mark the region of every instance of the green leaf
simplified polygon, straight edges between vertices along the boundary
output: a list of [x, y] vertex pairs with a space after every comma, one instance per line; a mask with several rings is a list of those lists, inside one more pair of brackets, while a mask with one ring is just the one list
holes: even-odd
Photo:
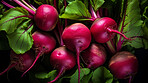
[[32, 26], [28, 29], [23, 28], [27, 26], [29, 21], [26, 22], [25, 21], [23, 25], [22, 23], [22, 26], [21, 26], [12, 33], [7, 35], [7, 36], [9, 43], [10, 46], [13, 50], [15, 52], [18, 54], [22, 54], [29, 50], [31, 49], [29, 48], [31, 48], [33, 44], [33, 40], [31, 35], [31, 31], [33, 28], [33, 26]]
[[114, 4], [116, 4], [118, 1], [121, 2], [121, 0], [104, 0], [104, 2], [102, 6], [100, 7], [103, 8], [112, 8]]
[[38, 4], [39, 6], [43, 4], [49, 4], [53, 6], [53, 4], [54, 0], [33, 0], [36, 4], [34, 5]]
[[111, 72], [104, 67], [102, 66], [100, 67], [98, 67], [94, 72], [92, 78], [92, 82], [95, 83], [112, 83], [113, 79], [113, 75], [110, 73]]
[[143, 15], [147, 20], [148, 18], [148, 6], [146, 7], [145, 8]]
[[143, 39], [144, 44], [144, 48], [147, 49], [148, 49], [148, 39]]
[[0, 19], [2, 17], [5, 10], [4, 6], [2, 5], [4, 4], [0, 4]]
[[[86, 75], [88, 75], [90, 73], [90, 69], [86, 68], [82, 68], [84, 69], [79, 69], [81, 70], [80, 75], [80, 80]], [[75, 73], [71, 76], [70, 83], [78, 83], [78, 68]]]
[[[142, 39], [139, 37], [143, 36], [142, 26], [141, 28], [143, 21], [141, 19], [140, 9], [139, 5], [139, 1], [137, 0], [128, 0], [126, 4], [127, 4], [125, 8], [126, 8], [125, 12], [122, 14], [124, 14], [122, 18], [122, 20], [119, 27], [119, 31], [122, 31], [122, 34], [123, 32], [125, 36], [126, 34], [126, 37], [132, 38], [133, 37], [135, 38], [136, 36], [136, 39], [129, 41], [126, 40], [123, 44], [123, 46], [128, 45], [130, 45], [135, 48], [139, 48], [143, 47]], [[122, 30], [123, 28], [123, 31]], [[118, 37], [119, 39], [119, 36]]]
[[143, 12], [145, 8], [147, 5], [148, 7], [148, 0], [140, 0], [140, 7]]
[[90, 81], [93, 74], [93, 72], [89, 73], [91, 74], [86, 75], [81, 79], [81, 83], [89, 83], [89, 81]]
[[145, 49], [148, 49], [148, 19], [145, 19], [144, 22], [142, 29], [143, 29], [143, 33], [144, 35], [143, 34], [144, 38], [143, 41]]
[[57, 74], [57, 70], [53, 70], [48, 73], [42, 72], [35, 74], [35, 77], [39, 79], [44, 79], [52, 77], [56, 75]]
[[[0, 31], [4, 31], [8, 34], [9, 34], [15, 31], [19, 25], [20, 24], [25, 20], [29, 18], [25, 17], [23, 17], [17, 18], [15, 17], [17, 17], [25, 15], [28, 15], [27, 11], [23, 8], [19, 7], [15, 7], [17, 8], [12, 8], [5, 12], [3, 16], [0, 21]], [[15, 18], [16, 18], [17, 19], [13, 19]]]
[[148, 39], [148, 19], [145, 19], [144, 22], [142, 29], [143, 29], [144, 37], [144, 38]]
[[90, 2], [95, 11], [95, 13], [98, 9], [99, 8], [102, 6], [105, 1], [103, 0], [90, 0]]
[[70, 3], [76, 0], [65, 0], [69, 3]]
[[91, 16], [88, 10], [85, 5], [85, 4], [80, 1], [74, 1], [70, 3], [69, 3], [67, 7], [66, 6], [64, 14], [60, 15], [59, 18], [62, 18], [76, 20], [90, 20], [88, 19], [92, 17]]
[[35, 3], [39, 5], [43, 5], [41, 4], [45, 3], [45, 0], [34, 0]]

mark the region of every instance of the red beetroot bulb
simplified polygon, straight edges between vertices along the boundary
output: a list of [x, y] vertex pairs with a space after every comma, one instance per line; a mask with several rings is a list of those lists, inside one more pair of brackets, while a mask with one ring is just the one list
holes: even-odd
[[54, 49], [56, 45], [56, 41], [53, 36], [52, 36], [49, 34], [45, 32], [39, 31], [37, 31], [32, 34], [33, 41], [34, 39], [33, 44], [33, 48], [37, 53], [43, 51], [44, 49], [44, 54], [48, 54], [49, 53]]
[[58, 13], [56, 9], [52, 6], [47, 4], [42, 4], [44, 5], [39, 6], [36, 11], [34, 18], [35, 24], [36, 22], [37, 27], [44, 31], [52, 31], [50, 30], [54, 29], [55, 25], [56, 26], [58, 19]]
[[131, 40], [125, 36], [125, 35], [118, 31], [117, 30], [117, 24], [113, 19], [108, 17], [103, 17], [105, 18], [99, 18], [95, 20], [90, 29], [92, 35], [96, 42], [97, 41], [99, 43], [105, 43], [114, 38], [115, 34], [116, 33], [121, 35], [125, 38], [129, 40]]
[[33, 63], [28, 70], [25, 71], [22, 75], [22, 76], [34, 66], [36, 62], [39, 58], [41, 56], [44, 54], [48, 54], [49, 53], [54, 49], [56, 45], [56, 41], [55, 41], [54, 37], [53, 37], [49, 34], [45, 32], [39, 31], [35, 31], [32, 35], [33, 41], [34, 39], [33, 44], [33, 48], [32, 46], [33, 50], [35, 50], [36, 55], [37, 54], [36, 58]]
[[65, 28], [62, 34], [62, 38], [64, 43], [67, 48], [71, 50], [76, 52], [77, 57], [78, 71], [78, 83], [80, 83], [80, 63], [79, 58], [80, 52], [86, 49], [90, 45], [91, 39], [91, 33], [90, 31], [84, 24], [80, 23], [75, 23]]
[[90, 45], [91, 39], [91, 35], [90, 31], [84, 24], [80, 23], [75, 23], [71, 25], [70, 26], [65, 28], [62, 34], [62, 37], [63, 41], [67, 48], [71, 50], [76, 52], [79, 47], [79, 51], [83, 51], [85, 49]]
[[50, 62], [53, 67], [59, 71], [59, 73], [55, 79], [49, 82], [50, 83], [54, 82], [66, 71], [71, 69], [75, 66], [76, 62], [76, 60], [73, 53], [68, 50], [67, 50], [65, 46], [61, 46], [63, 47], [56, 48], [51, 54], [50, 58]]
[[1, 76], [3, 74], [13, 67], [15, 67], [15, 69], [21, 72], [23, 72], [27, 70], [32, 64], [35, 58], [35, 53], [31, 50], [27, 51], [26, 53], [22, 54], [17, 54], [13, 51], [11, 51], [10, 56], [11, 63], [10, 64], [8, 67], [9, 68], [7, 68], [2, 72], [0, 74]]
[[126, 51], [121, 51], [123, 52], [119, 52], [114, 55], [111, 59], [109, 63], [109, 67], [114, 76], [119, 79], [125, 79], [135, 75], [137, 73], [138, 69], [138, 61], [136, 57], [136, 56], [131, 53]]
[[85, 49], [87, 50], [82, 51], [81, 55], [82, 59], [89, 69], [90, 68], [95, 69], [104, 64], [106, 60], [106, 51], [104, 47], [100, 44], [97, 44], [93, 43], [88, 47], [90, 48]]

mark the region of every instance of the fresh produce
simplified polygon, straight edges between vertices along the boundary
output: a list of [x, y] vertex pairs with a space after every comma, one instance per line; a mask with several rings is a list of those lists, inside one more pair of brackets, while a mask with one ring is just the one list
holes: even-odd
[[49, 34], [45, 32], [44, 33], [40, 31], [37, 31], [32, 34], [33, 41], [34, 39], [33, 44], [33, 48], [35, 51], [37, 55], [36, 58], [33, 63], [30, 67], [31, 68], [29, 68], [24, 72], [22, 76], [28, 71], [32, 68], [38, 59], [38, 58], [44, 54], [48, 54], [50, 52], [55, 48], [56, 44], [56, 42], [54, 38]]
[[80, 62], [79, 58], [80, 56], [80, 52], [86, 49], [90, 45], [91, 39], [91, 34], [89, 29], [83, 24], [79, 23], [76, 23], [69, 26], [70, 27], [65, 28], [62, 34], [62, 38], [64, 43], [67, 48], [71, 50], [76, 52], [77, 59], [78, 71], [79, 75], [78, 73], [78, 80], [79, 80], [78, 82], [80, 83]]
[[[7, 57], [11, 62], [7, 69], [3, 71], [3, 68], [0, 68], [2, 72], [0, 78], [1, 79], [2, 74], [14, 66], [18, 71], [23, 71], [22, 77], [15, 80], [24, 80], [21, 78], [26, 78], [28, 82], [35, 83], [33, 82], [50, 83], [119, 83], [123, 81], [129, 81], [129, 83], [137, 81], [139, 79], [144, 79], [138, 77], [147, 77], [138, 75], [146, 75], [141, 73], [146, 66], [144, 65], [146, 58], [148, 46], [148, 40], [147, 36], [148, 28], [147, 22], [148, 23], [148, 0], [6, 0], [1, 0], [0, 3], [0, 54], [4, 53], [8, 53], [7, 56], [0, 56], [2, 58]], [[138, 52], [142, 49], [145, 53]], [[23, 67], [24, 64], [28, 64], [27, 65]], [[25, 57], [24, 61], [21, 60]], [[15, 55], [14, 59], [12, 55]], [[11, 57], [13, 59], [9, 59]], [[2, 65], [5, 63], [1, 63]]]
[[90, 68], [95, 69], [104, 64], [106, 60], [107, 55], [106, 52], [105, 48], [102, 46], [102, 45], [93, 43], [89, 46], [91, 47], [89, 47], [81, 53], [81, 55], [82, 59], [89, 69]]
[[91, 32], [95, 40], [99, 43], [105, 43], [114, 38], [115, 34], [116, 33], [121, 35], [125, 38], [128, 39], [130, 38], [128, 38], [123, 34], [121, 32], [117, 31], [117, 23], [112, 19], [108, 17], [102, 17], [104, 18], [99, 18], [95, 20], [90, 29]]
[[52, 53], [50, 57], [50, 62], [53, 67], [54, 68], [58, 70], [59, 72], [56, 78], [53, 80], [47, 83], [52, 83], [56, 81], [66, 70], [70, 70], [71, 69], [75, 66], [76, 62], [76, 60], [73, 53], [68, 50], [67, 49], [64, 45], [63, 47], [56, 48]]
[[[119, 52], [114, 55], [111, 59], [109, 63], [109, 67], [114, 76], [119, 79], [122, 79], [131, 78], [128, 80], [131, 81], [131, 79], [138, 71], [138, 61], [136, 57], [132, 53], [125, 51], [121, 51], [123, 52]], [[132, 82], [128, 82], [130, 83]]]
[[15, 52], [11, 51], [10, 55], [10, 59], [11, 61], [9, 66], [7, 67], [9, 68], [7, 68], [2, 72], [0, 74], [1, 75], [8, 71], [9, 70], [13, 67], [15, 67], [15, 69], [21, 72], [23, 72], [27, 70], [32, 64], [35, 58], [35, 53], [31, 50], [29, 51], [25, 52], [27, 53], [21, 54], [16, 54]]
[[44, 31], [50, 31], [55, 28], [56, 24], [58, 20], [58, 13], [56, 9], [52, 6], [47, 4], [42, 4], [44, 5], [39, 6], [36, 11], [34, 18], [35, 24], [36, 22], [37, 27]]

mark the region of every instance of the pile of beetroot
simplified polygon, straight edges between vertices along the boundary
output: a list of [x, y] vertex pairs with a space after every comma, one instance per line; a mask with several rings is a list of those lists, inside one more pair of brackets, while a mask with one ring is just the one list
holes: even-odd
[[[23, 4], [22, 1], [25, 2], [24, 0], [21, 1], [17, 0], [12, 0], [12, 2], [18, 4], [29, 12], [29, 16], [25, 16], [23, 17], [27, 17], [33, 21], [33, 23], [32, 24], [36, 26], [34, 30], [32, 32], [33, 43], [32, 48], [23, 54], [18, 54], [16, 53], [12, 50], [10, 54], [10, 58], [11, 62], [7, 69], [0, 73], [1, 76], [3, 74], [13, 67], [17, 70], [22, 72], [22, 77], [29, 72], [29, 70], [33, 69], [37, 61], [40, 57], [45, 55], [50, 57], [47, 63], [52, 64], [50, 68], [58, 70], [57, 71], [57, 77], [54, 78], [54, 80], [51, 80], [47, 83], [53, 83], [60, 79], [64, 74], [66, 71], [70, 71], [78, 69], [78, 83], [82, 82], [81, 81], [80, 76], [81, 78], [81, 73], [83, 70], [83, 68], [88, 68], [92, 70], [94, 70], [104, 65], [105, 64], [107, 64], [106, 68], [110, 70], [114, 77], [118, 79], [129, 79], [129, 83], [131, 83], [132, 80], [135, 74], [137, 73], [138, 69], [138, 61], [135, 55], [130, 52], [126, 51], [120, 49], [120, 50], [116, 51], [114, 46], [110, 47], [109, 46], [109, 45], [116, 36], [117, 35], [121, 35], [125, 40], [130, 41], [134, 40], [134, 39], [126, 37], [124, 34], [118, 31], [118, 26], [115, 20], [109, 17], [101, 17], [96, 15], [93, 22], [88, 23], [92, 25], [87, 25], [80, 21], [75, 21], [71, 24], [71, 20], [63, 19], [65, 25], [63, 25], [59, 16], [56, 3], [54, 6], [48, 4], [44, 4], [40, 5], [37, 9], [29, 3], [28, 3]], [[5, 5], [10, 8], [16, 8], [3, 0], [1, 2]], [[20, 17], [16, 17], [11, 20], [16, 19]], [[67, 4], [65, 1], [65, 8]], [[30, 6], [29, 7], [25, 5], [27, 4]]]

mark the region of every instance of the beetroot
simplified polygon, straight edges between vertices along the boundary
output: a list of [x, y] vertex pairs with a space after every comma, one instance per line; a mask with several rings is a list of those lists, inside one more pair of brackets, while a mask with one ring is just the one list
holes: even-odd
[[61, 46], [63, 47], [56, 48], [52, 53], [50, 57], [50, 62], [53, 67], [59, 71], [59, 73], [55, 79], [49, 82], [50, 83], [55, 82], [66, 70], [70, 70], [71, 69], [75, 66], [76, 62], [76, 60], [73, 53], [67, 50], [65, 46]]
[[114, 76], [119, 79], [125, 79], [131, 77], [137, 73], [138, 69], [138, 61], [136, 57], [132, 54], [131, 53], [126, 51], [121, 51], [123, 52], [119, 52], [114, 55], [111, 59], [109, 63], [109, 67]]
[[36, 24], [38, 27], [39, 28], [44, 31], [52, 31], [50, 30], [54, 29], [55, 25], [56, 26], [58, 19], [58, 13], [56, 9], [52, 6], [47, 4], [42, 4], [44, 5], [39, 6], [36, 11], [34, 18], [34, 20]]
[[113, 38], [114, 38], [115, 34], [116, 33], [121, 35], [125, 38], [129, 40], [129, 38], [128, 38], [123, 34], [121, 32], [117, 31], [117, 23], [112, 19], [108, 17], [103, 17], [105, 18], [99, 18], [95, 20], [90, 29], [91, 32], [94, 39], [99, 43], [106, 43], [107, 42]]
[[103, 65], [106, 59], [106, 53], [105, 49], [102, 45], [93, 43], [93, 44], [90, 45], [90, 47], [83, 51], [82, 51], [81, 55], [82, 59], [89, 69], [90, 68], [95, 69], [100, 66]]
[[27, 70], [31, 65], [33, 62], [35, 58], [35, 55], [33, 51], [31, 50], [29, 51], [25, 52], [27, 53], [21, 54], [17, 54], [13, 51], [11, 51], [10, 56], [11, 63], [10, 64], [7, 69], [6, 69], [2, 72], [0, 74], [1, 76], [3, 74], [13, 67], [15, 67], [15, 69], [21, 72], [23, 72]]
[[55, 37], [53, 37], [49, 34], [45, 32], [39, 31], [37, 31], [32, 34], [33, 41], [34, 39], [33, 44], [33, 49], [35, 49], [37, 53], [38, 52], [44, 51], [45, 54], [47, 54], [51, 52], [55, 47], [56, 46], [56, 42], [54, 38]]
[[45, 32], [37, 31], [32, 34], [33, 41], [34, 39], [33, 43], [33, 47], [32, 47], [35, 51], [37, 55], [36, 58], [30, 68], [24, 72], [22, 76], [28, 71], [32, 68], [38, 59], [38, 58], [44, 54], [48, 54], [49, 53], [55, 48], [56, 44], [56, 42], [54, 38], [49, 34]]
[[79, 74], [78, 75], [78, 82], [80, 83], [80, 63], [79, 58], [80, 52], [84, 50], [90, 45], [91, 39], [91, 35], [90, 31], [84, 24], [80, 23], [76, 23], [69, 26], [70, 27], [65, 28], [62, 34], [62, 37], [63, 41], [67, 48], [73, 51], [76, 51], [77, 55], [77, 61]]

